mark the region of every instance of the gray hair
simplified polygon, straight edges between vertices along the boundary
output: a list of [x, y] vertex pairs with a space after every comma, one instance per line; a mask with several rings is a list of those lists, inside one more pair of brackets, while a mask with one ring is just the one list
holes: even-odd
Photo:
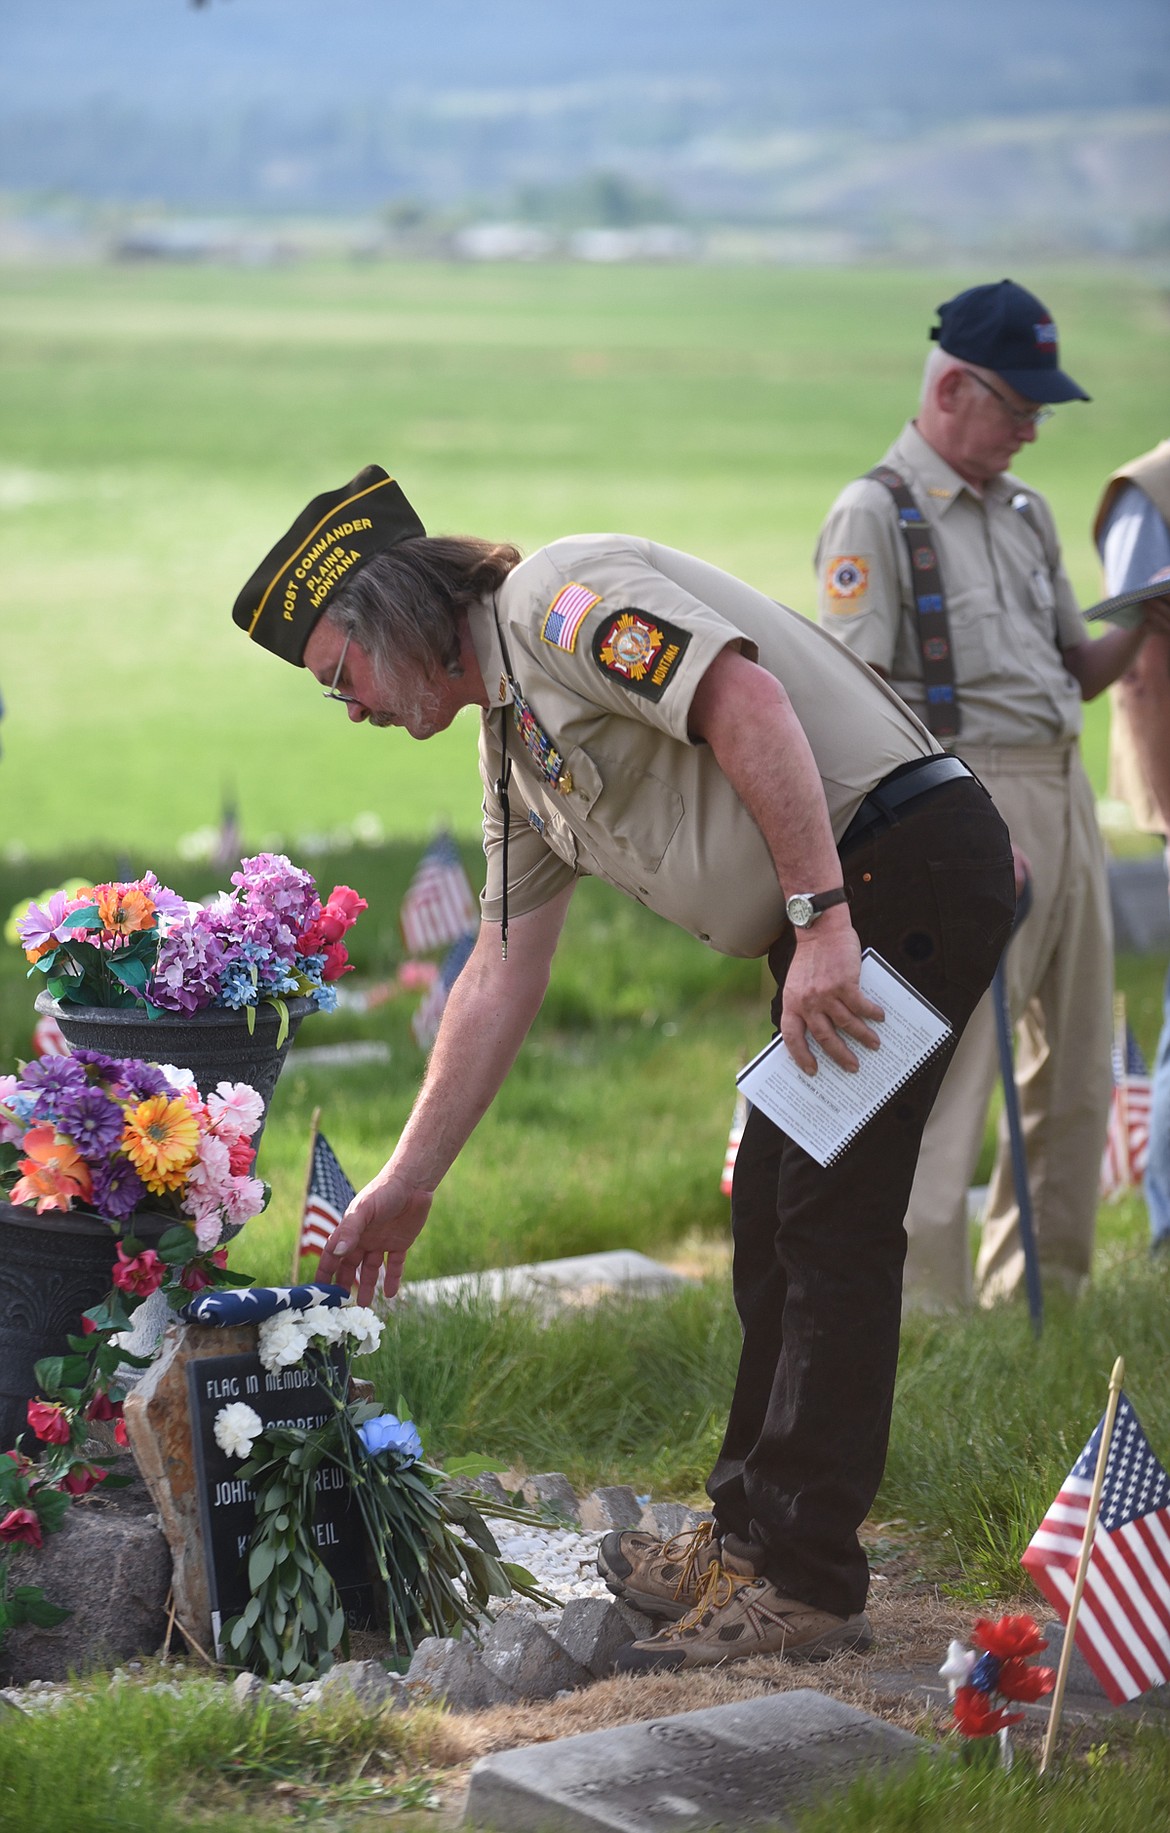
[[339, 593], [327, 613], [330, 623], [367, 653], [379, 679], [393, 678], [404, 662], [430, 677], [439, 672], [458, 675], [461, 641], [460, 620], [471, 606], [498, 589], [521, 557], [516, 547], [467, 537], [418, 537], [403, 541], [373, 557]]
[[930, 404], [944, 375], [956, 369], [965, 369], [973, 366], [943, 350], [938, 344], [933, 344], [928, 353], [924, 365], [920, 401], [920, 407], [925, 408]]

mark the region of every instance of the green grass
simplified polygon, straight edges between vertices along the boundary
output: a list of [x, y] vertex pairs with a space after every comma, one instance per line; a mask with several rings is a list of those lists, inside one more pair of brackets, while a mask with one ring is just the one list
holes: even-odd
[[[216, 820], [224, 786], [237, 790], [248, 837], [298, 840], [370, 811], [394, 834], [425, 835], [441, 814], [470, 835], [478, 823], [472, 718], [423, 748], [399, 734], [350, 731], [304, 679], [246, 643], [227, 618], [238, 587], [309, 496], [378, 458], [399, 475], [430, 528], [503, 535], [528, 548], [572, 530], [620, 527], [693, 549], [805, 611], [813, 605], [811, 555], [820, 521], [841, 484], [873, 463], [913, 406], [934, 305], [978, 276], [961, 270], [357, 266], [336, 265], [261, 271], [123, 267], [0, 271], [0, 383], [6, 406], [0, 457], [0, 560], [5, 586], [2, 846], [42, 853], [103, 837], [138, 857], [171, 854], [178, 836]], [[1040, 270], [1027, 276], [1055, 307], [1069, 364], [1095, 395], [1092, 407], [1065, 411], [1026, 458], [1025, 474], [1054, 498], [1075, 584], [1086, 603], [1099, 589], [1087, 524], [1103, 475], [1162, 434], [1159, 380], [1167, 377], [1167, 312], [1156, 278], [1130, 267]], [[1106, 709], [1091, 711], [1086, 751], [1101, 782]]]
[[992, 1753], [980, 1751], [976, 1759], [952, 1764], [923, 1760], [902, 1776], [876, 1774], [858, 1781], [846, 1794], [795, 1818], [800, 1833], [951, 1833], [958, 1827], [978, 1828], [978, 1833], [1131, 1833], [1141, 1827], [1164, 1827], [1170, 1819], [1170, 1742], [1161, 1731], [1132, 1732], [1123, 1728], [1106, 1744], [1090, 1747], [1083, 1760], [1058, 1763], [1043, 1777], [1026, 1758], [1007, 1773], [983, 1759]]
[[[65, 1711], [39, 1709], [26, 1716], [0, 1711], [0, 1833], [248, 1833], [249, 1829], [311, 1824], [334, 1829], [356, 1825], [351, 1816], [373, 1802], [378, 1822], [392, 1809], [406, 1808], [423, 1793], [413, 1779], [412, 1741], [426, 1743], [427, 1713], [408, 1728], [400, 1715], [371, 1716], [343, 1703], [301, 1714], [271, 1697], [242, 1713], [229, 1689], [186, 1678], [180, 1688], [161, 1668], [143, 1675], [145, 1684], [98, 1679], [74, 1692]], [[395, 1818], [403, 1833], [419, 1825], [413, 1814]]]

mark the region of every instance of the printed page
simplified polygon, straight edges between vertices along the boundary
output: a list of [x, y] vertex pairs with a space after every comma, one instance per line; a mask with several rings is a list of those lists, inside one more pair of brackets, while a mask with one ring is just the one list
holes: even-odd
[[774, 1039], [735, 1079], [749, 1100], [823, 1166], [828, 1164], [846, 1147], [849, 1140], [951, 1035], [950, 1024], [871, 949], [862, 954], [861, 989], [884, 1009], [885, 1019], [873, 1025], [882, 1042], [875, 1052], [848, 1040], [861, 1065], [855, 1074], [839, 1068], [811, 1038], [810, 1046], [818, 1064], [817, 1075], [808, 1076], [796, 1066], [781, 1038]]

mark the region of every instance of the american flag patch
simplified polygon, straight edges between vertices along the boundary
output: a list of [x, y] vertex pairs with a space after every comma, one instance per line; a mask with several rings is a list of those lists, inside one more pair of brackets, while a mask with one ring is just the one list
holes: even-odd
[[590, 610], [600, 602], [600, 597], [588, 588], [571, 581], [558, 594], [550, 606], [540, 632], [542, 640], [573, 653], [581, 624]]

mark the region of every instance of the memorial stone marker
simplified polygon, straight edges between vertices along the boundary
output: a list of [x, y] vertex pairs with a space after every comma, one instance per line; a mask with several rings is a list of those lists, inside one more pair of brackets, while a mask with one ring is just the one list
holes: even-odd
[[792, 1814], [884, 1766], [908, 1762], [933, 1748], [913, 1735], [813, 1690], [805, 1689], [595, 1732], [483, 1757], [473, 1767], [463, 1824], [508, 1833], [682, 1833], [693, 1830], [792, 1827]]
[[[241, 1611], [248, 1602], [247, 1553], [256, 1518], [252, 1487], [239, 1475], [241, 1461], [220, 1450], [213, 1433], [219, 1409], [240, 1401], [250, 1406], [267, 1426], [282, 1425], [311, 1429], [325, 1423], [333, 1410], [313, 1371], [301, 1365], [266, 1371], [255, 1352], [192, 1361], [187, 1368], [212, 1627], [218, 1654], [222, 1624]], [[375, 1627], [374, 1592], [367, 1577], [365, 1541], [360, 1512], [353, 1501], [343, 1469], [325, 1459], [317, 1472], [313, 1532], [319, 1554], [334, 1580], [350, 1629]], [[344, 1368], [344, 1355], [339, 1350], [333, 1355], [339, 1371]]]

